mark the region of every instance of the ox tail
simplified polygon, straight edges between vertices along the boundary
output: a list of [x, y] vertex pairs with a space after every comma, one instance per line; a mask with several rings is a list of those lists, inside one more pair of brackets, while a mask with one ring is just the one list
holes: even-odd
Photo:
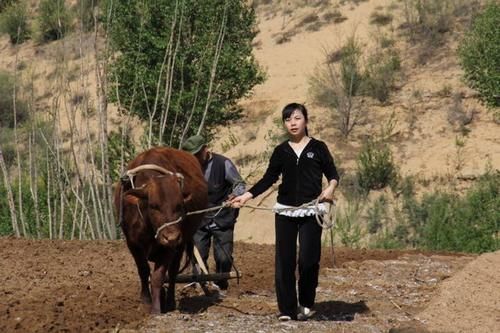
[[183, 266], [179, 269], [179, 273], [185, 272], [184, 271], [185, 269], [191, 266], [192, 259], [194, 254], [194, 246], [193, 241], [190, 241], [186, 243], [184, 251], [185, 257], [185, 261]]

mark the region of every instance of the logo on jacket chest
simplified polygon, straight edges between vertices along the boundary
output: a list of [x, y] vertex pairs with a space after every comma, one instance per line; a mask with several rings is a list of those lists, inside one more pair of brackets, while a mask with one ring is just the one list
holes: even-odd
[[309, 152], [305, 155], [309, 158], [313, 158], [314, 157], [314, 153], [313, 152]]

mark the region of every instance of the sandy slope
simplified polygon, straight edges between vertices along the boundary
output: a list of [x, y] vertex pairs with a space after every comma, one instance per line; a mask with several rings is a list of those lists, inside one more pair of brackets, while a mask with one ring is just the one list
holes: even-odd
[[419, 320], [425, 323], [427, 327], [433, 330], [447, 332], [465, 333], [500, 332], [500, 251], [495, 252], [484, 254], [468, 264], [458, 273], [442, 283], [438, 294], [424, 311], [418, 315]]
[[[494, 169], [500, 169], [500, 127], [492, 121], [492, 116], [479, 102], [475, 93], [462, 82], [462, 73], [455, 54], [459, 32], [449, 38], [448, 44], [424, 65], [415, 63], [416, 46], [405, 44], [397, 28], [402, 19], [401, 9], [394, 9], [395, 22], [390, 27], [379, 30], [368, 23], [371, 13], [380, 6], [386, 7], [394, 2], [371, 0], [355, 6], [349, 5], [341, 6], [340, 10], [347, 20], [339, 24], [329, 24], [314, 32], [301, 31], [288, 42], [276, 45], [276, 34], [290, 29], [306, 15], [312, 12], [322, 13], [310, 8], [297, 8], [287, 20], [283, 31], [283, 14], [279, 10], [274, 17], [262, 9], [259, 13], [259, 33], [256, 39], [255, 55], [267, 74], [267, 81], [254, 89], [254, 94], [247, 100], [242, 102], [247, 111], [247, 117], [244, 121], [222, 129], [217, 140], [213, 144], [213, 148], [238, 161], [243, 157], [257, 155], [274, 145], [269, 139], [269, 132], [278, 133], [280, 129], [274, 119], [279, 118], [281, 108], [287, 103], [294, 101], [307, 103], [311, 114], [310, 128], [313, 136], [326, 141], [334, 156], [342, 162], [342, 167], [351, 170], [355, 167], [355, 158], [363, 137], [377, 134], [392, 112], [396, 114], [393, 143], [391, 148], [402, 175], [415, 175], [420, 178], [431, 179], [443, 177], [453, 181], [457, 175], [481, 175], [489, 165]], [[336, 50], [353, 31], [364, 46], [364, 51], [370, 50], [375, 34], [383, 32], [398, 40], [404, 75], [400, 90], [393, 92], [389, 105], [384, 106], [368, 101], [369, 121], [355, 129], [346, 143], [340, 139], [333, 120], [327, 111], [314, 105], [308, 92], [308, 79], [314, 72], [315, 67], [325, 60], [325, 50]], [[272, 213], [243, 209], [236, 230], [236, 237], [241, 240], [268, 243], [274, 242], [274, 219]], [[453, 104], [452, 97], [439, 95], [443, 87], [448, 87], [452, 93], [461, 93], [463, 109], [474, 114], [472, 123], [467, 126], [470, 131], [466, 137], [464, 147], [458, 147], [456, 141], [464, 137], [448, 121], [448, 113]], [[238, 164], [244, 176], [252, 175], [249, 179], [250, 184], [264, 172], [268, 160], [260, 158], [257, 162]], [[263, 202], [261, 197], [249, 203], [271, 207], [275, 201], [275, 193], [271, 193]], [[226, 151], [229, 135], [236, 137], [240, 141]], [[414, 114], [414, 125], [409, 122], [410, 114]], [[471, 184], [463, 184], [458, 186], [466, 187]]]

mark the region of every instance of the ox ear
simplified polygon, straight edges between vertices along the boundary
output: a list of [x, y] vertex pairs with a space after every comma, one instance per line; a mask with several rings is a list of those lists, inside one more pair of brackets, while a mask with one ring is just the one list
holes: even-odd
[[124, 198], [126, 202], [133, 204], [138, 204], [140, 200], [147, 200], [148, 198], [148, 192], [146, 188], [138, 188], [134, 189], [131, 189], [125, 192]]

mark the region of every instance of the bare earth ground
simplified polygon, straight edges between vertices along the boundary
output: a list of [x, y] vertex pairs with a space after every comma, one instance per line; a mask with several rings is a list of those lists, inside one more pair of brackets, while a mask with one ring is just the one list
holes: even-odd
[[[413, 327], [424, 333], [426, 327], [442, 332], [470, 331], [462, 319], [472, 320], [477, 332], [493, 332], [499, 321], [499, 252], [481, 256], [475, 260], [475, 256], [435, 254], [405, 251], [358, 250], [342, 248], [335, 248], [335, 267], [332, 267], [332, 254], [330, 249], [324, 248], [315, 318], [307, 322], [280, 323], [276, 319], [276, 306], [273, 288], [274, 249], [272, 245], [262, 245], [237, 242], [235, 246], [235, 256], [238, 268], [244, 276], [239, 285], [234, 281], [227, 296], [222, 299], [202, 295], [199, 290], [178, 288], [178, 310], [162, 316], [150, 317], [146, 306], [141, 305], [138, 299], [138, 280], [132, 259], [123, 241], [37, 241], [0, 238], [0, 332], [69, 332], [111, 330], [124, 332], [136, 330], [150, 332], [272, 332], [276, 331], [339, 332], [387, 332], [390, 328]], [[420, 319], [420, 314], [428, 305], [432, 312], [424, 311]], [[442, 292], [440, 286], [450, 287]], [[467, 310], [467, 317], [461, 314]]]

